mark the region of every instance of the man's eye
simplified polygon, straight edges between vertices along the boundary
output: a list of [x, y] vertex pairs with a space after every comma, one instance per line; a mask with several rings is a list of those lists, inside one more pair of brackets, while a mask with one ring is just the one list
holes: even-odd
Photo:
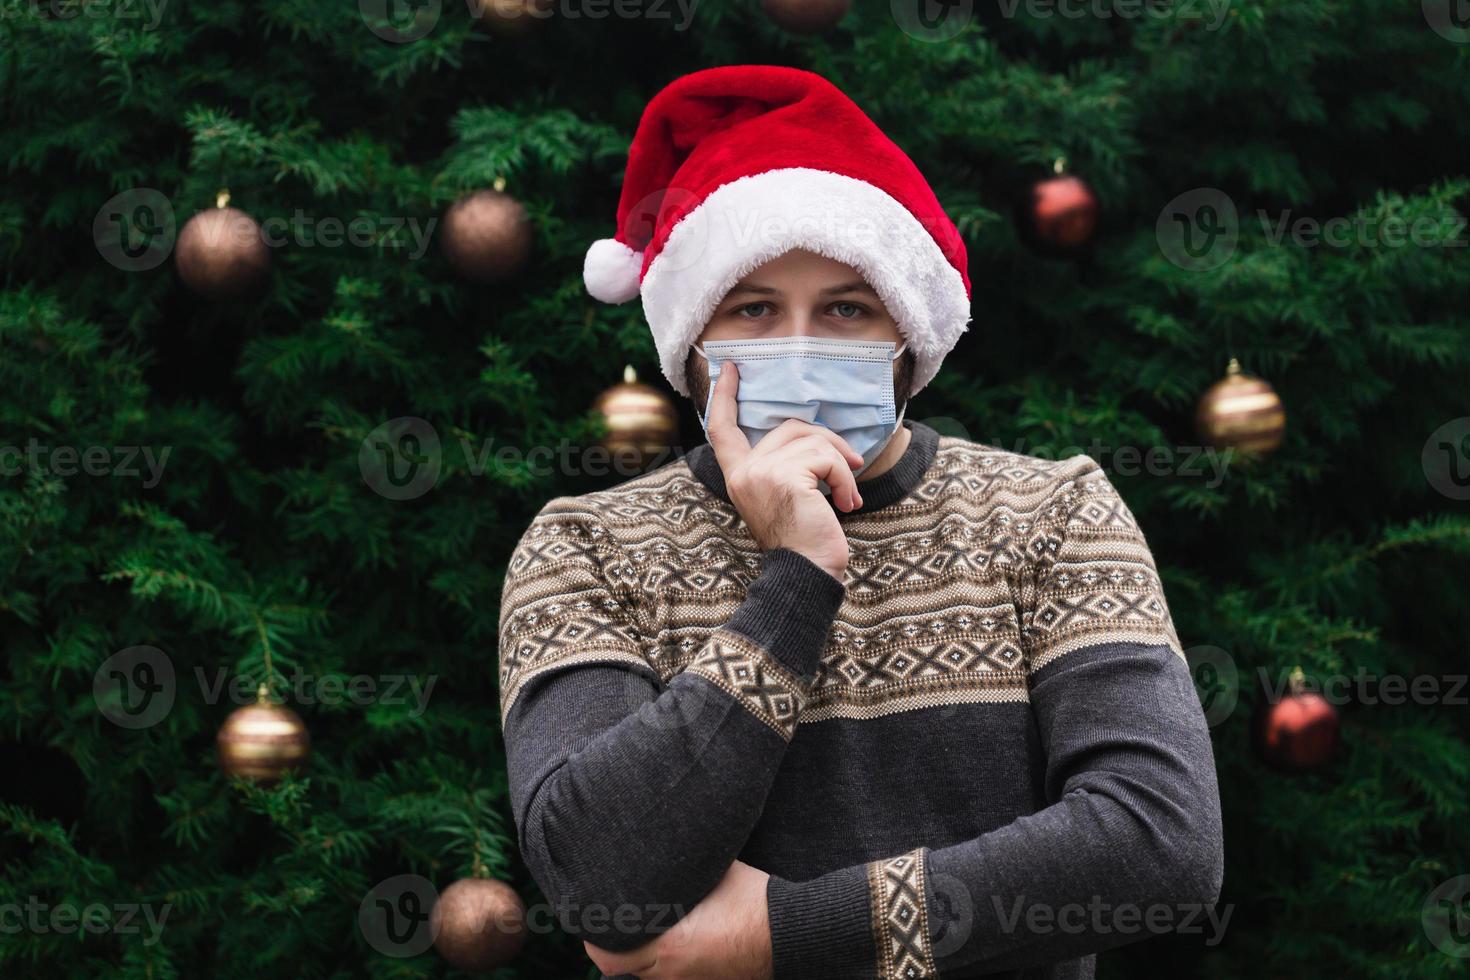
[[752, 302], [736, 308], [733, 312], [739, 315], [757, 316], [762, 315], [759, 311], [752, 314], [746, 312], [755, 309], [767, 307], [771, 304], [766, 302]]
[[865, 308], [859, 304], [848, 302], [840, 302], [833, 304], [832, 308], [840, 318], [854, 318], [861, 315], [866, 312]]

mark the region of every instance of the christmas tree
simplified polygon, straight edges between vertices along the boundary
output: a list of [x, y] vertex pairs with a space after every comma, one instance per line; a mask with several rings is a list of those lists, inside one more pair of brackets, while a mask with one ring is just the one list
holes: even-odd
[[[1226, 821], [1225, 927], [1153, 938], [1099, 957], [1104, 974], [1450, 976], [1464, 969], [1470, 787], [1464, 676], [1470, 543], [1469, 304], [1470, 35], [1449, 0], [1418, 4], [1054, 2], [790, 4], [580, 0], [330, 4], [4, 0], [0, 13], [0, 255], [0, 759], [0, 973], [36, 977], [435, 976], [466, 960], [427, 942], [433, 901], [464, 878], [506, 882], [534, 911], [539, 895], [518, 854], [506, 793], [496, 694], [498, 600], [508, 554], [548, 498], [610, 486], [631, 474], [591, 448], [606, 434], [593, 401], [631, 366], [663, 385], [640, 308], [593, 302], [580, 279], [587, 244], [609, 236], [628, 144], [647, 98], [679, 74], [712, 65], [769, 62], [819, 71], [852, 97], [919, 165], [967, 240], [975, 325], [908, 413], [944, 432], [1042, 457], [1086, 452], [1101, 463], [1147, 531], [1211, 721]], [[1233, 358], [1280, 397], [1286, 429], [1269, 453], [1199, 437], [1196, 404]], [[1342, 745], [1285, 773], [1252, 730], [1295, 672], [1330, 700]], [[581, 948], [541, 914], [502, 977], [595, 977]], [[682, 447], [701, 440], [690, 406], [680, 401]], [[246, 716], [261, 693], [294, 715]]]

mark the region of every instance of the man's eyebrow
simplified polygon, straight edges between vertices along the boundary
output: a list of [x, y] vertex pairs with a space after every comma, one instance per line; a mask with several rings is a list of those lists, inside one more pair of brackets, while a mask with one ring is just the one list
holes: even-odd
[[[866, 281], [858, 280], [826, 288], [820, 291], [819, 295], [825, 296], [836, 295], [851, 292], [859, 292], [876, 293]], [[763, 295], [777, 295], [781, 292], [775, 288], [754, 283], [745, 283], [741, 282], [732, 287], [727, 295], [732, 295], [738, 292], [745, 292]]]
[[728, 295], [732, 295], [738, 292], [746, 292], [767, 295], [779, 294], [779, 291], [773, 287], [763, 286], [752, 283], [746, 283], [742, 282], [735, 285], [731, 288]]
[[875, 293], [872, 287], [866, 281], [859, 280], [836, 286], [830, 287], [821, 291], [821, 295], [833, 295], [851, 292], [862, 292]]

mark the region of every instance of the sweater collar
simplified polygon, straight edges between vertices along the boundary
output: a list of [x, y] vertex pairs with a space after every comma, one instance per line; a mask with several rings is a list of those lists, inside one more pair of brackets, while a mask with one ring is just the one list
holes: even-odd
[[[861, 507], [849, 512], [838, 512], [840, 518], [874, 512], [902, 499], [916, 487], [933, 462], [938, 445], [939, 433], [923, 422], [906, 419], [901, 424], [911, 431], [911, 439], [902, 456], [886, 471], [873, 479], [859, 482], [859, 490], [864, 502]], [[723, 474], [711, 446], [706, 442], [689, 451], [684, 457], [692, 472], [708, 490], [727, 504], [731, 503], [727, 493]]]

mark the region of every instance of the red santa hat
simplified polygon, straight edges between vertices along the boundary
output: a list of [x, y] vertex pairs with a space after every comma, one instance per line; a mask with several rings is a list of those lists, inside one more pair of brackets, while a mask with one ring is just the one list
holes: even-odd
[[816, 73], [780, 66], [738, 65], [703, 70], [680, 77], [654, 96], [644, 111], [633, 140], [618, 208], [616, 236], [593, 243], [586, 255], [583, 280], [593, 298], [619, 304], [640, 296], [666, 378], [679, 393], [689, 395], [684, 369], [688, 351], [733, 285], [754, 269], [796, 247], [854, 266], [882, 299], [916, 357], [914, 393], [929, 383], [970, 322], [970, 286], [964, 242], [915, 164], [840, 90]]

